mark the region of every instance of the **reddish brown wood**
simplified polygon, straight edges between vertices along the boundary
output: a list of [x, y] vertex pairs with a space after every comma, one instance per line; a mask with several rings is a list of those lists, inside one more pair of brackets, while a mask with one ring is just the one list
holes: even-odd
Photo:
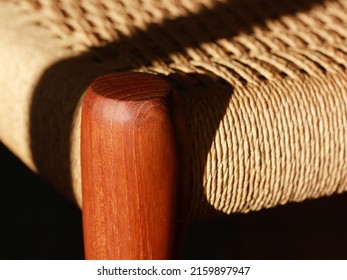
[[165, 259], [176, 258], [180, 242], [186, 221], [188, 177], [189, 163], [184, 120], [182, 110], [176, 95], [167, 82], [158, 76], [141, 73], [128, 72], [104, 76], [95, 80], [89, 88], [83, 103], [81, 145], [83, 200], [83, 218], [86, 259]]

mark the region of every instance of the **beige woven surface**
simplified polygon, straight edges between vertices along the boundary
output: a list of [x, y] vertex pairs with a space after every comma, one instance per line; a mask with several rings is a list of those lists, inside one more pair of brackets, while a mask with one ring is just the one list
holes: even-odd
[[31, 168], [39, 173], [59, 189], [81, 202], [79, 149], [80, 101], [86, 87], [97, 76], [108, 72], [129, 70], [151, 72], [167, 76], [183, 97], [193, 145], [192, 217], [201, 217], [214, 212], [245, 212], [301, 200], [347, 191], [347, 166], [345, 158], [347, 153], [347, 1], [291, 0], [237, 0], [223, 1], [201, 0], [124, 0], [120, 1], [94, 0], [0, 0], [0, 139]]

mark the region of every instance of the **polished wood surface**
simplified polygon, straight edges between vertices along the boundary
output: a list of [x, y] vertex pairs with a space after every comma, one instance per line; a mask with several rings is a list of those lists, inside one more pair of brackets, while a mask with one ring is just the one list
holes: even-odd
[[185, 124], [182, 109], [178, 97], [167, 82], [158, 76], [141, 73], [130, 72], [113, 74], [99, 78], [88, 88], [83, 104], [82, 114], [81, 147], [83, 197], [83, 219], [86, 259], [169, 259], [178, 257], [186, 222], [187, 208], [187, 192], [189, 180], [189, 151]]

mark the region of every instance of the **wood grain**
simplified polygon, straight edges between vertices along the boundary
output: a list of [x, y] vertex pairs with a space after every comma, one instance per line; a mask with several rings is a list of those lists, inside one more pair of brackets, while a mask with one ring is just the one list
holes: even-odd
[[177, 258], [185, 227], [188, 203], [187, 192], [189, 181], [189, 147], [182, 107], [176, 94], [165, 80], [157, 76], [143, 73], [128, 72], [103, 76], [94, 81], [87, 91], [83, 104], [82, 114], [81, 149], [83, 195], [83, 219], [86, 259], [168, 259]]

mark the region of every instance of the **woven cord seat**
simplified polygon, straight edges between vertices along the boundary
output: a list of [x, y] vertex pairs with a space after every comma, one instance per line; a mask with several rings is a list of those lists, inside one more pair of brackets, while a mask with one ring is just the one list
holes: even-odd
[[118, 1], [96, 0], [62, 0], [58, 1], [30, 0], [0, 0], [0, 138], [23, 162], [57, 188], [81, 204], [80, 129], [81, 100], [88, 85], [100, 75], [123, 71], [147, 72], [163, 76], [172, 83], [183, 100], [192, 144], [192, 162], [191, 219], [198, 219], [218, 213], [246, 212], [347, 191], [347, 46], [347, 1], [235, 0], [226, 1], [156, 0], [122, 0]]

